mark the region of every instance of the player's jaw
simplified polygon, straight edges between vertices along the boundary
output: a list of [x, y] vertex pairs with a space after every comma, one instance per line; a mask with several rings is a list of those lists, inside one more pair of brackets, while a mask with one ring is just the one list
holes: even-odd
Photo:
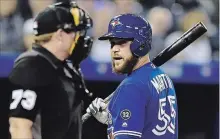
[[122, 57], [117, 55], [118, 56], [113, 56], [112, 59], [112, 66], [113, 72], [120, 74], [121, 72], [123, 75], [124, 71], [124, 70], [126, 66], [127, 60], [126, 59]]
[[123, 57], [118, 55], [113, 55], [112, 58], [112, 68], [113, 72], [117, 73], [118, 74], [126, 74], [131, 72], [133, 68], [136, 64], [137, 62], [137, 58], [136, 58], [131, 55], [127, 57]]

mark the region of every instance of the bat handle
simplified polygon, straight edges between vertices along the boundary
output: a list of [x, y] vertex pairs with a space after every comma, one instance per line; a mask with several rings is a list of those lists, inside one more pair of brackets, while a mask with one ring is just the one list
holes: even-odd
[[91, 114], [89, 113], [87, 113], [82, 116], [82, 121], [83, 123], [90, 118], [88, 117], [91, 117]]
[[[83, 123], [93, 115], [91, 113], [87, 113], [82, 116], [82, 121]], [[109, 95], [109, 96], [104, 99], [104, 103], [107, 103], [105, 104], [109, 103], [109, 102], [111, 99], [114, 93], [113, 91], [113, 93]]]

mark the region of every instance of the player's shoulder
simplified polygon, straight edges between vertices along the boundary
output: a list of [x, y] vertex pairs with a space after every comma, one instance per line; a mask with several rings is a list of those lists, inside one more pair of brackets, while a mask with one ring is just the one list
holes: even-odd
[[143, 86], [138, 83], [139, 82], [128, 80], [123, 80], [116, 90], [115, 91], [115, 95], [117, 99], [117, 100], [119, 103], [131, 101], [137, 100], [141, 101], [145, 100], [143, 101], [147, 100], [142, 98], [147, 98], [147, 94], [146, 91]]
[[136, 80], [132, 78], [127, 78], [123, 80], [118, 87], [117, 90], [123, 94], [123, 92], [128, 93], [126, 92], [134, 93], [138, 92], [142, 93], [144, 89], [143, 84], [144, 83], [139, 80]]
[[134, 92], [140, 92], [142, 94], [150, 94], [150, 91], [151, 93], [153, 87], [152, 84], [152, 79], [157, 75], [160, 73], [162, 73], [158, 67], [145, 67], [141, 69], [140, 72], [137, 72], [135, 73], [131, 76], [129, 76], [122, 81], [119, 87], [119, 89], [123, 88], [127, 88], [127, 90], [132, 90], [130, 89], [136, 90], [138, 90]]
[[171, 80], [168, 74], [162, 70], [162, 69], [158, 67], [157, 69], [152, 72], [150, 76], [150, 80], [154, 79], [158, 79], [157, 80], [161, 78], [166, 78], [170, 80]]
[[142, 66], [134, 71], [133, 71], [131, 75], [127, 77], [127, 81], [130, 82], [135, 82], [139, 84], [139, 82], [145, 83], [149, 81], [151, 76], [153, 75], [151, 74], [154, 74], [158, 72], [158, 67], [157, 67], [151, 62], [148, 63]]
[[139, 88], [139, 89], [144, 88], [147, 86], [148, 86], [150, 79], [150, 75], [152, 74], [152, 70], [150, 70], [141, 74], [139, 73], [126, 77], [122, 82], [121, 84], [122, 88], [124, 86], [133, 86]]
[[9, 79], [11, 83], [24, 86], [30, 87], [38, 85], [40, 86], [46, 84], [48, 84], [49, 81], [52, 80], [52, 73], [53, 67], [43, 58], [35, 53], [30, 52], [32, 51], [27, 51], [18, 56], [19, 57], [15, 60], [13, 68], [9, 76]]

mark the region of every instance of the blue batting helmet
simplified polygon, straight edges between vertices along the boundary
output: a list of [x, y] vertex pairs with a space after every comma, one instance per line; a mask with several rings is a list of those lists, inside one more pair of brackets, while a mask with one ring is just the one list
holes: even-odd
[[130, 48], [132, 53], [136, 56], [140, 57], [145, 55], [149, 52], [151, 48], [152, 36], [152, 30], [150, 24], [143, 18], [137, 15], [133, 14], [124, 14], [117, 16], [112, 19], [111, 20], [109, 24], [108, 31], [109, 32], [99, 38], [99, 40], [107, 40], [111, 38], [118, 38], [133, 39], [133, 41]]

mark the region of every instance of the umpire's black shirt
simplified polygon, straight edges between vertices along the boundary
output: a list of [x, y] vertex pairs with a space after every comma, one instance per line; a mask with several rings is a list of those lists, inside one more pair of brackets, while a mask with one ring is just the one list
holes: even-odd
[[25, 118], [30, 120], [34, 123], [32, 131], [34, 138], [39, 139], [81, 139], [81, 131], [82, 127], [81, 121], [82, 101], [81, 96], [77, 90], [77, 85], [74, 81], [74, 75], [65, 68], [65, 63], [59, 60], [51, 53], [46, 49], [38, 45], [34, 45], [32, 50], [24, 53], [19, 56], [16, 60], [12, 71], [9, 77], [10, 82], [16, 87], [12, 91], [10, 106], [10, 117], [16, 117]]

